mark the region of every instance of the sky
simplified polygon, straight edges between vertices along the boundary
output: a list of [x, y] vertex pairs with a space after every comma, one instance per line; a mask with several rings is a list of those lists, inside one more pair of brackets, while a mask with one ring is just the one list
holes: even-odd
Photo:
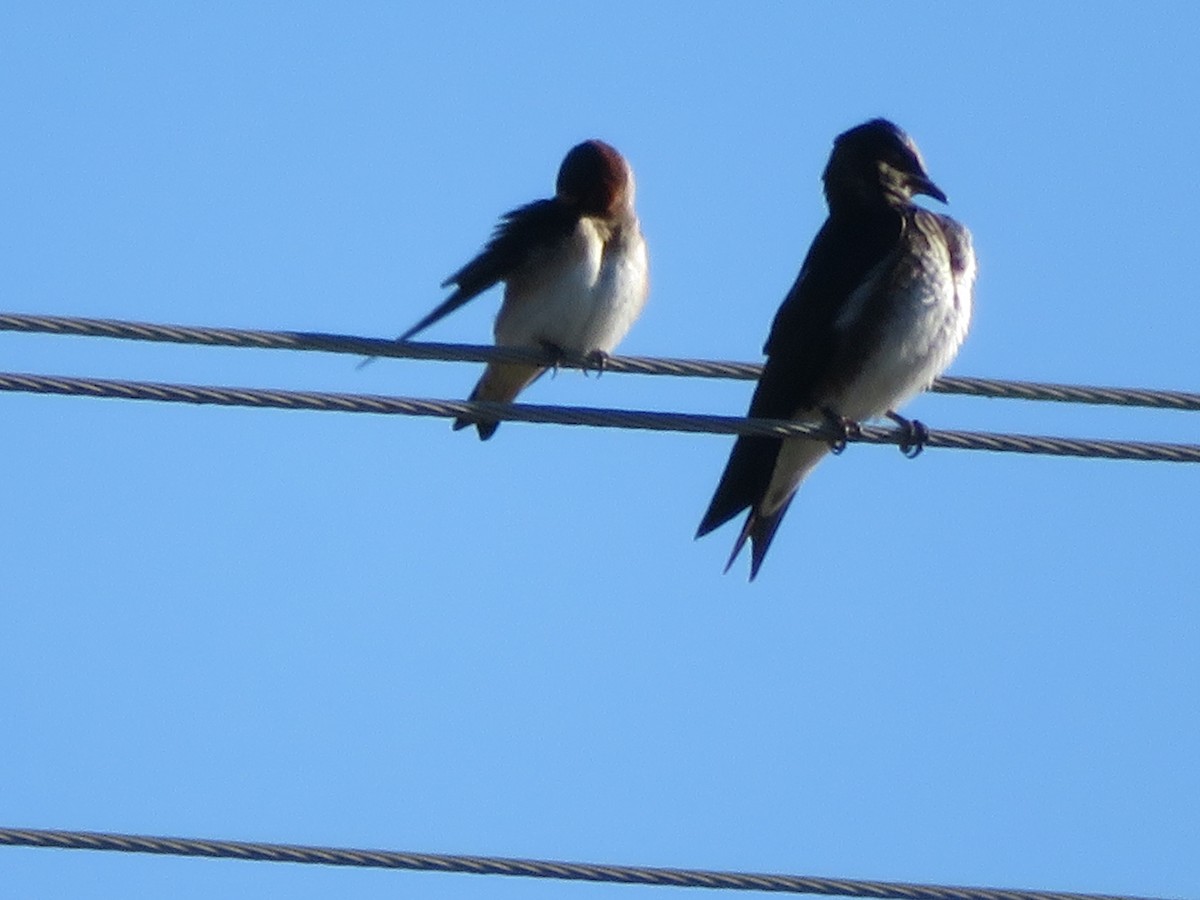
[[[1200, 898], [1200, 616], [1196, 572], [1198, 471], [1185, 465], [1058, 459], [931, 449], [912, 462], [890, 447], [859, 445], [823, 462], [802, 488], [754, 584], [745, 559], [721, 574], [738, 526], [692, 540], [731, 445], [730, 438], [506, 423], [487, 444], [441, 420], [218, 408], [4, 394], [0, 540], [0, 825]], [[395, 336], [441, 302], [440, 282], [479, 250], [501, 212], [550, 193], [562, 154], [584, 138], [607, 139], [631, 160], [652, 267], [652, 296], [622, 353], [757, 361], [771, 320], [825, 214], [819, 179], [834, 135], [868, 118], [887, 115], [914, 136], [954, 215], [973, 230], [980, 266], [974, 325], [951, 374], [1191, 390], [1200, 388], [1197, 286], [1200, 7], [1187, 4], [930, 4], [917, 9], [836, 4], [14, 3], [0, 10], [0, 307], [13, 311], [200, 325]], [[0, 847], [0, 874], [13, 897], [666, 898], [665, 889]], [[0, 333], [0, 370], [192, 383], [464, 398], [479, 375], [477, 365], [382, 360], [360, 371], [348, 355], [201, 348]], [[1196, 415], [925, 395], [905, 408], [932, 427], [1196, 443]], [[523, 395], [531, 403], [744, 414], [752, 384], [564, 371]], [[493, 290], [426, 332], [429, 340], [487, 343], [500, 296]]]

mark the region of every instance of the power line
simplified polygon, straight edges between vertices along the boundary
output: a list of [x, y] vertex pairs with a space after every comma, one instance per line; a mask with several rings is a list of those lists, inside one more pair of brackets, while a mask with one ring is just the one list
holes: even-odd
[[[0, 373], [0, 391], [211, 405], [452, 418], [695, 433], [784, 437], [806, 436], [826, 440], [836, 437], [823, 426], [776, 420], [651, 411], [429, 399], [374, 395], [208, 386], [12, 373]], [[1086, 439], [942, 430], [929, 430], [926, 447], [1124, 460], [1200, 463], [1200, 445]], [[846, 436], [849, 442], [902, 445], [908, 437], [900, 430], [864, 425], [859, 433]]]
[[[0, 828], [0, 844], [228, 858], [251, 860], [508, 875], [586, 881], [919, 900], [1137, 900], [1103, 895], [940, 886], [794, 876], [552, 862], [535, 860], [406, 853], [82, 832]], [[784, 421], [666, 412], [441, 400], [354, 394], [223, 387], [0, 373], [0, 391], [251, 407], [440, 417], [733, 435], [833, 437], [825, 427]], [[0, 313], [0, 330], [218, 346], [320, 351], [359, 355], [467, 362], [516, 361], [584, 368], [590, 364], [583, 359], [554, 360], [534, 351], [484, 346], [404, 342], [323, 333], [201, 328], [81, 318]], [[1102, 440], [938, 430], [929, 432], [927, 447], [1145, 461], [1200, 462], [1200, 445]], [[936, 392], [992, 397], [1200, 411], [1200, 394], [1150, 389], [1082, 386], [970, 378], [940, 378], [931, 389]], [[754, 380], [762, 367], [746, 363], [612, 356], [605, 370], [626, 373]], [[849, 442], [901, 445], [907, 436], [896, 430], [863, 425], [861, 433], [847, 436]]]
[[1135, 900], [1139, 898], [1106, 895], [899, 883], [816, 877], [563, 862], [510, 858], [415, 853], [279, 844], [70, 831], [0, 828], [0, 844], [45, 848], [101, 850], [260, 861], [517, 876], [582, 881], [735, 890], [745, 890], [904, 900]]
[[[559, 365], [570, 368], [595, 367], [583, 358], [553, 359], [541, 352], [492, 346], [410, 342], [312, 332], [271, 331], [167, 325], [103, 319], [0, 313], [0, 330], [214, 346], [330, 352], [356, 355], [461, 362], [509, 361]], [[1200, 393], [1139, 388], [1101, 387], [962, 377], [938, 378], [930, 389], [935, 392], [987, 397], [1200, 411]], [[638, 374], [752, 380], [759, 378], [760, 364], [703, 360], [615, 356], [606, 363], [606, 371]]]

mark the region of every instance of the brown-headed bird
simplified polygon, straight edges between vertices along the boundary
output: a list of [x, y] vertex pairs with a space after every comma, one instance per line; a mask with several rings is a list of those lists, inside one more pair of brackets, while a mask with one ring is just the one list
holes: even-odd
[[[504, 299], [494, 324], [496, 346], [532, 349], [589, 357], [601, 367], [639, 315], [648, 295], [648, 255], [634, 206], [635, 182], [631, 166], [617, 150], [600, 140], [588, 140], [570, 149], [560, 166], [554, 197], [535, 201], [505, 214], [482, 252], [452, 275], [441, 286], [455, 285], [455, 291], [439, 306], [399, 338], [405, 341], [499, 282], [505, 282]], [[468, 399], [509, 402], [545, 371], [545, 366], [507, 362], [491, 362]], [[493, 421], [475, 422], [481, 440], [490, 438], [500, 423]], [[473, 423], [461, 418], [453, 426], [458, 430]]]

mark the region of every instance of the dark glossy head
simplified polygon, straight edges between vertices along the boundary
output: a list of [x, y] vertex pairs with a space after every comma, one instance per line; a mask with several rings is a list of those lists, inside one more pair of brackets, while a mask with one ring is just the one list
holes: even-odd
[[584, 215], [601, 217], [614, 215], [622, 208], [633, 205], [634, 183], [631, 169], [620, 153], [606, 142], [591, 139], [572, 148], [565, 157], [558, 174], [556, 188], [558, 198], [576, 205]]
[[947, 197], [929, 178], [920, 153], [912, 139], [895, 124], [881, 118], [868, 121], [838, 136], [823, 176], [826, 195], [832, 208], [842, 203], [907, 203], [914, 195], [925, 194], [946, 203]]

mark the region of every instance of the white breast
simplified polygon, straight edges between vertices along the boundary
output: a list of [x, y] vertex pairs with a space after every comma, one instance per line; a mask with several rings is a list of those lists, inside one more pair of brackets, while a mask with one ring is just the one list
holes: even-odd
[[495, 334], [498, 345], [538, 347], [546, 342], [575, 353], [612, 352], [640, 313], [648, 293], [648, 265], [646, 249], [635, 218], [615, 229], [584, 217], [568, 240], [554, 250], [538, 255], [506, 281], [505, 299], [496, 321]]
[[969, 232], [952, 220], [922, 210], [909, 221], [910, 250], [892, 272], [890, 289], [890, 317], [879, 345], [835, 408], [849, 418], [862, 421], [896, 408], [926, 387], [951, 364], [965, 338], [971, 318], [973, 285], [976, 268]]

